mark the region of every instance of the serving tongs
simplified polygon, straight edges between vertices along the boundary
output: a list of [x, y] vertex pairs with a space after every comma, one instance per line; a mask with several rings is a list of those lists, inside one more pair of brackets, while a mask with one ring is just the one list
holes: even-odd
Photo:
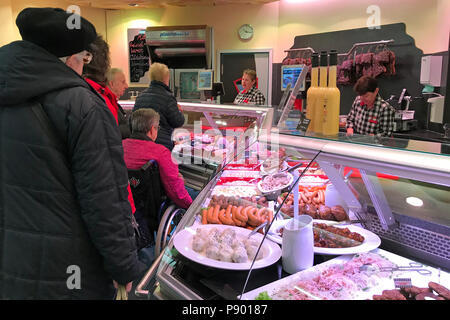
[[266, 227], [268, 223], [268, 221], [267, 221], [263, 223], [257, 227], [253, 229], [247, 238], [248, 239], [258, 232], [260, 229]]
[[362, 271], [368, 271], [383, 272], [404, 271], [415, 271], [422, 275], [430, 275], [433, 273], [429, 270], [424, 268], [422, 264], [412, 262], [407, 266], [383, 267], [373, 266], [375, 265], [369, 264], [365, 264], [361, 266], [360, 266], [359, 270]]
[[[332, 226], [337, 226], [348, 225], [362, 223], [366, 222], [366, 220], [348, 220], [344, 221], [338, 221], [328, 222], [327, 225]], [[320, 221], [315, 221], [318, 222], [320, 223]]]

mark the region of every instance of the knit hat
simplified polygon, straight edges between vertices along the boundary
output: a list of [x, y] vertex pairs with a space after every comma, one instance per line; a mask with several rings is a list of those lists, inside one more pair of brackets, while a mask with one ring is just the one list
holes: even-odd
[[70, 56], [88, 49], [90, 44], [94, 41], [97, 35], [95, 27], [87, 20], [74, 13], [70, 13], [58, 8], [27, 8], [20, 12], [16, 20], [16, 24], [18, 27], [23, 40], [31, 42], [45, 49], [57, 57], [63, 57]]

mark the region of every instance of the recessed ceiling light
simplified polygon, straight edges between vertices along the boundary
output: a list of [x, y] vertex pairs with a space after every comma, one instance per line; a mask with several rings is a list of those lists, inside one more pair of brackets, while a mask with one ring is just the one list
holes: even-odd
[[423, 201], [420, 199], [416, 197], [408, 197], [407, 199], [406, 197], [406, 202], [411, 205], [414, 206], [419, 207], [423, 205]]
[[135, 3], [131, 3], [127, 5], [129, 5], [129, 6], [133, 7], [137, 7], [140, 5]]

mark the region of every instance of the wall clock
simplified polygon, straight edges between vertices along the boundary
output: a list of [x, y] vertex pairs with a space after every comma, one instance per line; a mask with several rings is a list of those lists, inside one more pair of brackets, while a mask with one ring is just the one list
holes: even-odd
[[241, 40], [248, 40], [252, 38], [253, 37], [254, 31], [253, 27], [249, 24], [244, 24], [239, 28], [238, 33], [238, 35]]

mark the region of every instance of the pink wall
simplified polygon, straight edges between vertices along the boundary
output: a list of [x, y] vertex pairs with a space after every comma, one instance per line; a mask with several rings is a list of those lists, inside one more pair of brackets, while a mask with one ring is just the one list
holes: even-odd
[[[141, 9], [133, 10], [107, 11], [107, 38], [113, 50], [113, 64], [127, 70], [127, 63], [126, 32], [127, 28], [153, 26], [197, 24], [206, 24], [214, 28], [215, 46], [216, 52], [221, 50], [264, 49], [273, 48], [273, 62], [280, 62], [285, 56], [284, 50], [291, 47], [295, 36], [301, 35], [365, 27], [370, 16], [366, 11], [369, 6], [374, 5], [378, 6], [380, 10], [380, 25], [402, 22], [406, 24], [407, 33], [415, 39], [416, 45], [426, 53], [430, 53], [448, 50], [448, 44], [450, 13], [450, 1], [446, 0], [321, 0], [305, 0], [295, 3], [285, 0], [264, 5], [237, 5], [202, 7], [193, 6], [182, 8], [171, 7], [159, 9], [145, 10]], [[247, 42], [240, 41], [237, 36], [237, 30], [243, 23], [249, 23], [254, 26], [255, 34], [253, 39]]]
[[[198, 6], [153, 9], [107, 10], [82, 7], [81, 14], [94, 23], [99, 33], [105, 36], [111, 47], [113, 65], [127, 70], [127, 28], [170, 25], [206, 24], [214, 28], [215, 50], [269, 49], [273, 49], [273, 62], [280, 62], [285, 56], [284, 50], [292, 46], [295, 36], [300, 35], [365, 27], [370, 14], [365, 11], [373, 4], [380, 8], [380, 21], [382, 25], [401, 22], [406, 23], [407, 33], [415, 39], [417, 47], [428, 53], [448, 50], [450, 21], [450, 0], [305, 0], [295, 3], [288, 0], [282, 0], [264, 5], [235, 5], [202, 7]], [[72, 2], [61, 0], [0, 0], [0, 18], [2, 22], [0, 26], [0, 46], [20, 38], [15, 22], [17, 14], [26, 6], [51, 6], [67, 8]], [[245, 42], [238, 39], [236, 30], [245, 22], [253, 25], [255, 34], [252, 40]]]

